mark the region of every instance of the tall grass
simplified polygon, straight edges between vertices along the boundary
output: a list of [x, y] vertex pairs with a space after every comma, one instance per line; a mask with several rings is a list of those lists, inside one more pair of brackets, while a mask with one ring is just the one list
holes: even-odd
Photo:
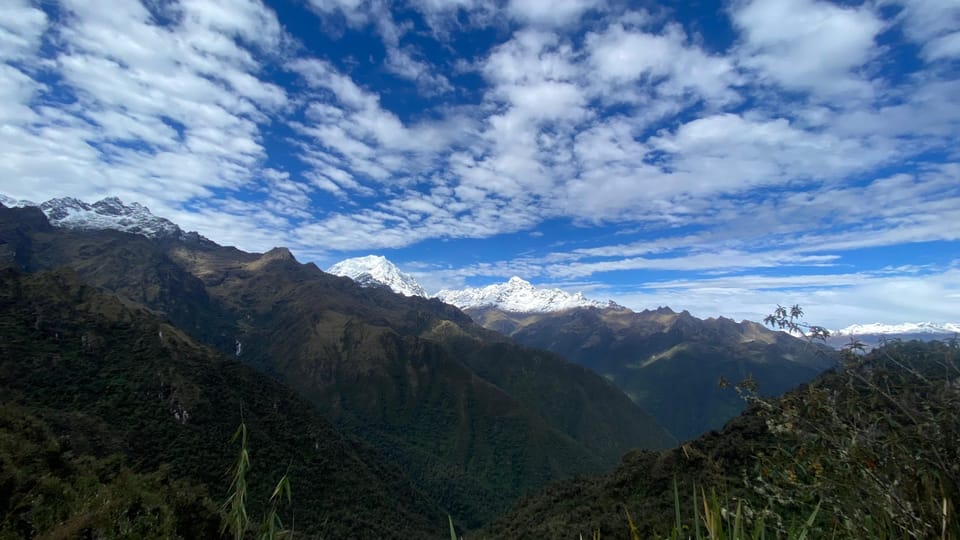
[[[237, 459], [232, 470], [232, 478], [229, 495], [222, 508], [223, 518], [221, 534], [229, 531], [234, 540], [244, 540], [251, 527], [251, 521], [246, 509], [248, 492], [247, 476], [251, 468], [249, 453], [247, 446], [247, 431], [245, 423], [241, 422], [231, 441], [240, 440], [240, 447]], [[288, 505], [292, 502], [289, 472], [281, 477], [274, 489], [269, 500], [270, 506], [256, 533], [257, 540], [275, 540], [293, 536], [292, 531], [286, 531], [277, 511], [285, 498]]]

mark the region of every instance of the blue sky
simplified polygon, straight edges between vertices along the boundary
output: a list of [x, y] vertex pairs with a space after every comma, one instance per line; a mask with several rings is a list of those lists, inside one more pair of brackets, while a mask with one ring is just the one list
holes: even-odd
[[802, 303], [812, 322], [837, 327], [859, 322], [960, 321], [960, 5], [954, 0], [885, 0], [837, 3], [811, 0], [651, 3], [580, 0], [320, 0], [44, 1], [6, 0], [0, 27], [0, 193], [37, 201], [63, 195], [89, 200], [111, 195], [148, 205], [156, 213], [218, 241], [258, 252], [280, 244], [323, 267], [350, 256], [383, 253], [431, 290], [486, 284], [519, 275], [537, 284], [563, 287], [639, 309], [667, 305], [699, 315], [759, 319], [777, 303]]

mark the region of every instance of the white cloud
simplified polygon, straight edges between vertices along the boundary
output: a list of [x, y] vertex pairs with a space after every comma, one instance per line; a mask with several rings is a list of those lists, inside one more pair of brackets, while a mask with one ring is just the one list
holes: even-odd
[[874, 12], [869, 4], [853, 7], [842, 6], [821, 0], [751, 0], [735, 3], [731, 11], [733, 22], [741, 32], [742, 44], [739, 63], [745, 67], [759, 71], [761, 75], [789, 89], [809, 91], [828, 95], [833, 99], [854, 97], [869, 98], [874, 90], [859, 70], [880, 52], [874, 40], [885, 27], [884, 21]]
[[41, 10], [31, 6], [26, 0], [11, 0], [4, 5], [4, 17], [0, 18], [0, 60], [6, 61], [22, 59], [30, 55], [39, 47], [41, 38], [47, 27], [48, 19], [45, 13]]
[[885, 276], [872, 273], [804, 275], [773, 278], [764, 276], [740, 276], [731, 278], [705, 279], [642, 284], [642, 291], [629, 292], [606, 290], [617, 303], [636, 309], [650, 309], [665, 305], [684, 308], [699, 317], [713, 317], [721, 315], [736, 319], [761, 320], [778, 305], [802, 305], [807, 322], [829, 328], [842, 328], [856, 321], [891, 324], [922, 321], [955, 322], [960, 311], [960, 270], [953, 268], [920, 275]]
[[565, 26], [576, 22], [585, 12], [596, 9], [602, 9], [606, 3], [601, 0], [555, 0], [548, 2], [537, 0], [510, 0], [507, 6], [507, 11], [514, 17], [521, 21], [540, 26]]
[[960, 5], [951, 0], [897, 0], [894, 4], [900, 4], [902, 11], [899, 18], [903, 21], [904, 31], [908, 38], [921, 45], [923, 58], [929, 62], [940, 60], [947, 60], [960, 56]]
[[686, 35], [679, 25], [668, 25], [662, 34], [647, 33], [641, 30], [626, 30], [622, 24], [615, 23], [600, 33], [589, 33], [586, 38], [586, 48], [590, 56], [591, 73], [600, 77], [599, 86], [604, 86], [597, 91], [608, 94], [608, 99], [616, 100], [623, 99], [623, 87], [625, 83], [647, 89], [660, 96], [679, 95], [691, 89], [705, 99], [723, 101], [734, 101], [738, 98], [731, 87], [739, 82], [739, 76], [735, 73], [733, 64], [728, 58], [709, 55], [697, 47], [688, 45]]
[[[55, 26], [44, 31], [47, 19], [33, 10], [22, 13], [13, 30], [22, 38], [12, 50], [9, 39], [0, 39], [7, 58], [45, 71], [41, 74], [19, 71], [9, 64], [0, 66], [7, 74], [0, 90], [5, 98], [0, 115], [6, 122], [0, 174], [10, 179], [4, 190], [38, 200], [65, 195], [93, 198], [109, 194], [143, 202], [157, 208], [177, 212], [180, 204], [196, 197], [209, 197], [216, 188], [240, 189], [254, 181], [266, 154], [261, 142], [260, 124], [273, 112], [287, 106], [285, 90], [260, 78], [258, 55], [279, 55], [286, 38], [273, 12], [257, 2], [186, 2], [157, 6], [157, 13], [137, 2], [124, 1], [111, 3], [65, 2]], [[48, 53], [38, 49], [39, 35], [50, 31], [59, 49]], [[219, 232], [214, 221], [204, 221], [201, 231], [217, 239]], [[4, 37], [11, 32], [4, 18]], [[56, 80], [56, 90], [45, 81]], [[157, 20], [173, 21], [166, 26]]]
[[427, 95], [442, 94], [453, 91], [453, 87], [445, 76], [434, 72], [434, 68], [429, 63], [416, 59], [409, 51], [398, 48], [389, 48], [387, 55], [386, 66], [388, 70], [400, 76], [416, 83], [422, 94]]

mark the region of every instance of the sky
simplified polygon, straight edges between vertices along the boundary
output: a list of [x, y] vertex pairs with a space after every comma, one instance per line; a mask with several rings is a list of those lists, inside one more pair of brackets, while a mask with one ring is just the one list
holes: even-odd
[[381, 253], [418, 278], [428, 291], [503, 281], [512, 275], [640, 309], [668, 305], [697, 315], [760, 319], [778, 304], [802, 304], [811, 323], [836, 328], [855, 323], [960, 322], [960, 5], [956, 0], [880, 0], [840, 3], [816, 0], [621, 2], [614, 0], [96, 0], [4, 0], [0, 30], [0, 194], [37, 202], [68, 195], [89, 201], [116, 195], [219, 242], [255, 252], [287, 245], [299, 259], [326, 267], [346, 257]]

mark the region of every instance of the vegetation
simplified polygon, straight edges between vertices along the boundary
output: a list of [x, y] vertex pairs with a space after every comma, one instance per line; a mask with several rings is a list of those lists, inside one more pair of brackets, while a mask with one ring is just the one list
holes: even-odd
[[[108, 486], [118, 477], [134, 494], [136, 485], [150, 485], [159, 470], [172, 482], [187, 481], [204, 496], [220, 497], [230, 483], [226, 473], [234, 453], [228, 444], [242, 409], [249, 432], [247, 443], [256, 462], [257, 474], [247, 477], [247, 505], [252, 516], [269, 516], [277, 479], [289, 471], [297, 529], [312, 535], [348, 536], [360, 529], [372, 536], [434, 537], [444, 532], [443, 513], [426, 496], [414, 489], [400, 470], [364, 444], [339, 433], [305, 401], [279, 383], [199, 345], [148, 310], [82, 285], [76, 275], [68, 271], [25, 275], [12, 269], [0, 269], [0, 405], [26, 412], [47, 428], [53, 450], [32, 450], [29, 461], [3, 461], [0, 475], [21, 480], [0, 480], [0, 510], [3, 527], [20, 527], [11, 520], [31, 507], [54, 509], [60, 505], [46, 495], [38, 499], [37, 486], [21, 479], [31, 476], [61, 478], [63, 484], [82, 486], [88, 477]], [[39, 521], [29, 518], [36, 535], [68, 517], [59, 515]], [[102, 476], [98, 463], [128, 469], [134, 476]], [[17, 429], [9, 440], [10, 449], [24, 448], [23, 435], [32, 431]], [[45, 456], [59, 453], [74, 467], [65, 469]], [[77, 491], [77, 505], [89, 500], [90, 491]], [[159, 496], [154, 499], [166, 504], [175, 497]], [[12, 469], [7, 463], [23, 463]]]
[[[818, 521], [820, 529], [849, 537], [898, 538], [960, 538], [960, 525], [956, 504], [960, 499], [960, 392], [960, 348], [955, 340], [947, 343], [892, 342], [865, 356], [857, 342], [844, 350], [843, 364], [814, 385], [807, 386], [776, 401], [764, 400], [748, 393], [771, 432], [777, 435], [778, 443], [759, 455], [754, 477], [747, 483], [770, 503], [771, 514], [779, 520], [818, 501], [828, 517]], [[811, 339], [823, 339], [827, 332], [821, 328], [802, 324], [802, 310], [795, 306], [789, 310], [780, 306], [767, 323], [801, 333]]]
[[120, 455], [96, 458], [74, 446], [70, 438], [57, 436], [49, 425], [26, 408], [10, 404], [0, 406], [0, 538], [46, 538], [50, 539], [89, 538], [216, 538], [219, 522], [216, 508], [202, 487], [173, 477], [167, 466], [150, 473], [135, 473]]
[[[960, 457], [956, 443], [960, 438], [960, 348], [956, 343], [892, 342], [867, 354], [849, 348], [838, 367], [780, 398], [759, 398], [750, 381], [738, 387], [749, 402], [746, 412], [729, 423], [721, 433], [711, 433], [665, 453], [631, 452], [612, 474], [557, 483], [535, 497], [527, 498], [485, 530], [489, 538], [585, 536], [657, 538], [693, 536], [698, 525], [707, 528], [707, 520], [725, 524], [727, 534], [775, 538], [906, 538], [960, 538], [960, 521], [956, 516], [960, 482]], [[802, 309], [779, 309], [769, 323], [813, 338], [824, 335], [823, 329], [802, 324]], [[691, 490], [692, 485], [713, 486], [725, 494], [720, 497], [706, 496], [709, 505], [698, 518], [690, 513], [679, 520], [679, 508], [701, 508], [705, 494]], [[670, 487], [678, 481], [682, 489], [675, 493]]]

